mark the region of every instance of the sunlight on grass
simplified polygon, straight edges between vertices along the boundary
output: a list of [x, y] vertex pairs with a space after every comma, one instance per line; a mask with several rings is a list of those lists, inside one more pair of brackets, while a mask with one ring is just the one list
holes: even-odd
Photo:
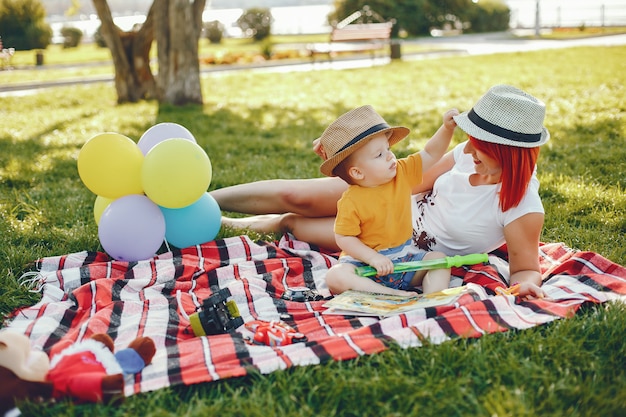
[[[188, 128], [211, 159], [214, 175], [209, 189], [260, 179], [318, 177], [320, 160], [311, 150], [311, 144], [338, 115], [356, 106], [371, 104], [392, 124], [410, 127], [410, 137], [393, 148], [400, 157], [421, 148], [441, 123], [442, 114], [453, 106], [465, 111], [494, 83], [516, 84], [547, 101], [546, 124], [553, 138], [541, 151], [538, 170], [546, 218], [542, 242], [560, 242], [577, 249], [594, 251], [620, 264], [626, 264], [626, 121], [626, 47], [600, 47], [393, 63], [388, 66], [344, 71], [315, 71], [303, 73], [255, 73], [248, 71], [203, 76], [204, 106], [161, 106], [152, 101], [117, 106], [115, 91], [109, 83], [48, 89], [34, 95], [0, 98], [0, 189], [0, 310], [4, 315], [17, 307], [35, 303], [39, 298], [17, 283], [22, 272], [37, 258], [90, 250], [101, 250], [93, 214], [94, 195], [82, 184], [77, 171], [77, 156], [83, 144], [97, 133], [117, 132], [137, 141], [148, 128], [159, 122], [176, 122]], [[436, 416], [494, 415], [507, 416], [618, 415], [626, 401], [625, 343], [626, 306], [618, 303], [588, 307], [572, 318], [519, 332], [509, 332], [404, 350], [394, 345], [386, 352], [345, 362], [333, 362], [193, 386], [169, 388], [127, 398], [121, 406], [75, 404], [62, 401], [49, 406], [26, 404], [23, 415], [240, 415], [265, 417], [270, 414], [296, 416], [325, 415], [413, 415]], [[239, 235], [244, 231], [222, 228], [219, 237]], [[271, 240], [278, 236], [249, 233], [252, 239]], [[462, 132], [456, 132], [453, 143], [466, 140]]]

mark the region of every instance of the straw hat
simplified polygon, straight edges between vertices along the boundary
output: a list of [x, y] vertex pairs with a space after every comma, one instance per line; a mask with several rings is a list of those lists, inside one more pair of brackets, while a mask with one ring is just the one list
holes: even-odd
[[511, 146], [528, 148], [540, 146], [547, 142], [551, 136], [548, 131], [543, 125], [545, 114], [545, 104], [531, 95], [517, 88], [507, 85], [496, 85], [489, 90], [476, 104], [471, 110], [454, 117], [458, 127], [471, 136], [483, 141]]
[[408, 128], [400, 126], [391, 127], [385, 121], [371, 106], [367, 105], [352, 110], [339, 117], [339, 118], [328, 126], [319, 139], [328, 159], [321, 164], [320, 170], [324, 175], [333, 176], [333, 172], [334, 168], [355, 151], [363, 146], [370, 139], [377, 134], [382, 133], [391, 132], [389, 139], [389, 146], [393, 145], [407, 136], [409, 132]]

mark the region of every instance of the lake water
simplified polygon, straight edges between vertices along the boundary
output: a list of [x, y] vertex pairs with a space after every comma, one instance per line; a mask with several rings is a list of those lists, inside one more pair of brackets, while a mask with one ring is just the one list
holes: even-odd
[[[505, 0], [511, 10], [511, 27], [517, 28], [522, 27], [531, 28], [535, 26], [535, 12], [537, 1], [540, 6], [540, 19], [542, 27], [567, 26], [577, 27], [583, 24], [587, 26], [613, 26], [617, 25], [626, 26], [626, 0]], [[287, 7], [277, 7], [269, 9], [273, 17], [272, 30], [274, 34], [301, 34], [324, 33], [330, 32], [330, 28], [326, 20], [328, 14], [332, 11], [333, 5], [326, 5]], [[209, 21], [218, 20], [224, 24], [227, 35], [234, 36], [240, 35], [240, 31], [235, 22], [243, 12], [243, 9], [207, 9], [203, 14], [203, 21]], [[64, 25], [78, 27], [83, 31], [85, 40], [90, 40], [101, 23], [95, 15], [79, 21], [50, 23], [58, 41], [59, 32]], [[114, 17], [115, 23], [123, 30], [129, 30], [137, 23], [142, 23], [146, 17], [142, 15]]]

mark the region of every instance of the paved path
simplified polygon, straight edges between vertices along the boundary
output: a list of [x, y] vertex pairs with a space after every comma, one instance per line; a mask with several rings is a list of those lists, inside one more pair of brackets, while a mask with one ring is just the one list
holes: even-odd
[[[555, 49], [578, 46], [614, 46], [626, 44], [626, 34], [565, 40], [551, 40], [516, 37], [509, 33], [497, 33], [464, 35], [445, 37], [421, 38], [414, 41], [403, 41], [407, 43], [415, 42], [421, 45], [431, 45], [438, 50], [430, 52], [403, 54], [402, 60], [429, 59], [445, 56], [462, 54], [469, 55], [478, 55], [511, 52], [523, 52], [547, 49]], [[333, 62], [325, 61], [313, 63], [309, 62], [291, 62], [269, 61], [265, 63], [256, 65], [226, 65], [201, 68], [202, 75], [222, 74], [235, 71], [246, 70], [273, 72], [309, 71], [327, 69], [346, 69], [388, 64], [390, 59], [386, 57], [380, 57], [373, 59], [368, 55], [358, 58], [335, 59]], [[78, 84], [113, 82], [113, 75], [96, 76], [49, 82], [16, 84], [0, 86], [0, 96], [32, 94], [46, 88]]]
[[546, 49], [556, 49], [577, 46], [614, 46], [626, 44], [626, 34], [605, 36], [600, 36], [577, 39], [560, 40], [538, 39], [516, 37], [506, 33], [491, 33], [487, 34], [481, 34], [465, 35], [449, 37], [427, 38], [419, 41], [423, 44], [431, 44], [435, 46], [453, 49], [465, 49], [469, 55], [475, 55], [509, 52], [525, 52]]

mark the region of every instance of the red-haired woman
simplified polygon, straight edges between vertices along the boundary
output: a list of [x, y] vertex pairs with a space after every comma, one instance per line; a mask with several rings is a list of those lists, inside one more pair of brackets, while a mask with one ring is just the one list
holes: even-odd
[[[539, 146], [549, 141], [549, 133], [543, 125], [545, 114], [545, 104], [529, 94], [509, 85], [498, 85], [491, 88], [472, 109], [455, 117], [456, 125], [469, 135], [469, 140], [458, 145], [424, 175], [424, 181], [414, 191], [414, 222], [413, 241], [422, 249], [440, 251], [449, 255], [490, 252], [506, 243], [509, 257], [510, 283], [520, 283], [520, 295], [542, 297], [538, 250], [544, 218], [544, 211], [538, 191], [539, 185], [535, 172]], [[285, 213], [278, 216], [256, 216], [239, 219], [223, 219], [223, 224], [238, 227], [246, 227], [263, 232], [276, 231], [292, 232], [298, 239], [329, 248], [335, 248], [333, 228], [336, 203], [347, 186], [341, 179], [334, 177], [297, 180], [271, 180], [239, 185], [213, 191], [213, 195], [223, 210], [250, 214]], [[316, 141], [313, 149], [326, 160], [328, 156]]]

